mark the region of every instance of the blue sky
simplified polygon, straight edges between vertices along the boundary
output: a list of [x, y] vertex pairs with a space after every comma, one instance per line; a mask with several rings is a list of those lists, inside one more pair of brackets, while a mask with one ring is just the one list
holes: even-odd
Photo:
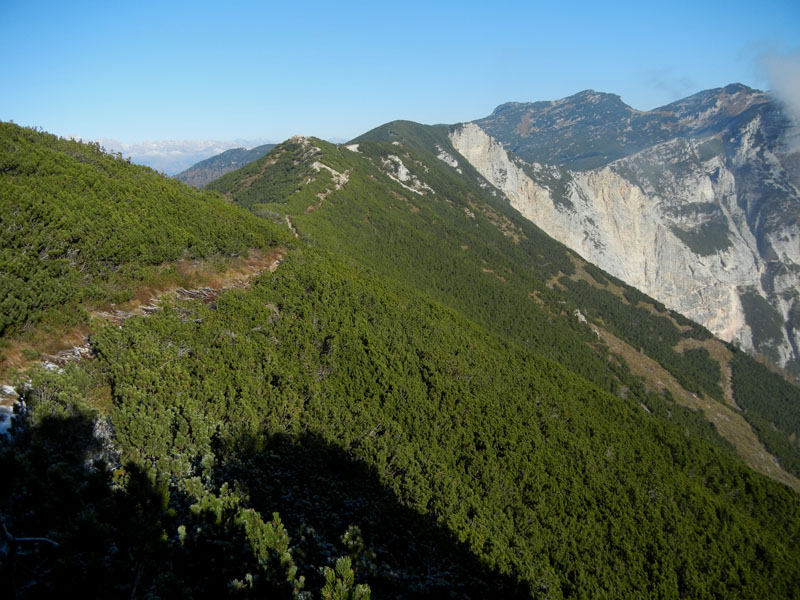
[[143, 140], [194, 139], [279, 141], [298, 133], [339, 140], [349, 139], [384, 122], [402, 118], [426, 123], [455, 122], [480, 118], [502, 102], [558, 99], [587, 88], [616, 93], [635, 109], [651, 109], [701, 90], [737, 82], [764, 89], [771, 87], [759, 62], [764, 55], [800, 56], [800, 2], [793, 0], [678, 2], [505, 2], [492, 5], [484, 2], [229, 2], [49, 2], [0, 0], [0, 55], [4, 57], [0, 94], [0, 118], [64, 135], [77, 135], [86, 139], [111, 138], [130, 145]]

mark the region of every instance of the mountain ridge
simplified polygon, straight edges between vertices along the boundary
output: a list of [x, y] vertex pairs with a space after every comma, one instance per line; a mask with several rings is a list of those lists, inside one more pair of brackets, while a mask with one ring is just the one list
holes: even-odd
[[[524, 238], [533, 236], [531, 231], [526, 237], [514, 222], [517, 219], [506, 220], [513, 212], [502, 218], [499, 214], [486, 213], [486, 209], [475, 203], [474, 195], [478, 193], [485, 198], [492, 198], [498, 209], [505, 201], [505, 197], [475, 170], [466, 159], [460, 156], [447, 137], [447, 126], [426, 126], [407, 121], [395, 121], [379, 127], [354, 140], [352, 144], [338, 147], [335, 154], [330, 151], [322, 153], [330, 158], [328, 164], [339, 172], [352, 170], [343, 159], [368, 156], [370, 164], [379, 169], [388, 180], [403, 186], [410, 198], [408, 206], [414, 214], [421, 214], [424, 204], [432, 202], [436, 205], [443, 201], [434, 190], [454, 184], [462, 186], [471, 178], [476, 191], [470, 193], [462, 192], [460, 198], [471, 198], [463, 209], [468, 216], [489, 215], [492, 226], [517, 243]], [[314, 192], [311, 186], [307, 187], [301, 183], [317, 179], [311, 171], [298, 170], [298, 161], [312, 159], [301, 159], [307, 151], [300, 151], [298, 143], [306, 149], [322, 143], [300, 138], [291, 145], [299, 149], [286, 153], [289, 163], [274, 155], [251, 167], [238, 179], [252, 189], [259, 185], [254, 177], [266, 177], [272, 168], [280, 174], [287, 172], [283, 164], [294, 164], [296, 188], [286, 187], [276, 195], [261, 195], [264, 200], [277, 199], [286, 194], [293, 199], [285, 205], [283, 201], [255, 204], [250, 191], [236, 187], [231, 180], [225, 185], [235, 202], [239, 198], [258, 214], [270, 215], [277, 222], [287, 221], [301, 238], [309, 235], [308, 224], [317, 220], [317, 212], [334, 210], [336, 197], [347, 192], [347, 186], [353, 185], [352, 172], [345, 188], [333, 193], [329, 182], [315, 189], [325, 190], [326, 200], [321, 206], [315, 198], [323, 192]], [[354, 241], [360, 246], [359, 256], [375, 267], [382, 264], [379, 257], [398, 253], [385, 246], [380, 237], [364, 236], [364, 231], [359, 231], [358, 220], [355, 212], [351, 220], [338, 220], [339, 233], [332, 238], [325, 234], [329, 244], [335, 240], [334, 247], [352, 254]], [[452, 251], [430, 246], [430, 240], [420, 239], [410, 243], [425, 255], [447, 254]], [[537, 258], [542, 262], [561, 265], [559, 269], [566, 273], [574, 272], [572, 261], [555, 260], [552, 250], [545, 253], [548, 258]], [[504, 286], [508, 285], [508, 273], [500, 274], [486, 265], [484, 257], [480, 272], [493, 274]], [[406, 284], [422, 285], [422, 263], [408, 271], [413, 274], [413, 280], [405, 280]], [[670, 372], [679, 373], [681, 369], [690, 370], [689, 364], [677, 360]], [[395, 233], [392, 237], [410, 240], [416, 238], [412, 228], [403, 234]], [[442, 290], [444, 282], [431, 280], [425, 289]], [[505, 332], [510, 332], [521, 325], [508, 323], [501, 328]], [[376, 142], [385, 148], [380, 155], [373, 154]], [[465, 240], [463, 246], [471, 248], [478, 243]], [[694, 408], [702, 408], [688, 396], [687, 401]], [[541, 277], [558, 279], [557, 271]], [[436, 164], [442, 166], [436, 169], [438, 185], [432, 178]], [[647, 337], [640, 337], [634, 344], [646, 343]], [[536, 244], [541, 248], [553, 243], [541, 241]], [[496, 318], [495, 327], [504, 321]], [[559, 347], [554, 339], [549, 346]], [[468, 313], [478, 317], [481, 311]], [[699, 330], [698, 336], [710, 335]], [[519, 256], [516, 260], [531, 262]], [[467, 279], [471, 276], [464, 273], [461, 278]], [[376, 252], [376, 246], [385, 248]], [[388, 265], [381, 267], [387, 273]], [[398, 272], [399, 266], [390, 270]], [[487, 294], [498, 294], [487, 290]], [[659, 310], [666, 310], [661, 304]]]
[[[211, 184], [207, 201], [229, 209], [207, 232], [220, 235], [235, 215], [245, 229], [263, 230], [265, 247], [280, 243], [275, 269], [210, 299], [176, 298], [150, 314], [96, 329], [91, 338], [93, 360], [74, 363], [60, 372], [33, 368], [18, 388], [27, 408], [15, 417], [9, 438], [0, 440], [0, 458], [8, 484], [0, 489], [4, 528], [17, 538], [48, 536], [58, 547], [41, 546], [0, 566], [39, 596], [76, 584], [90, 595], [225, 596], [289, 598], [347, 588], [365, 598], [367, 583], [376, 596], [553, 597], [792, 596], [800, 578], [799, 480], [800, 392], [697, 324], [585, 260], [515, 210], [505, 193], [459, 152], [452, 128], [395, 120], [341, 146], [299, 136]], [[567, 171], [545, 165], [537, 180], [554, 188]], [[110, 185], [101, 167], [83, 179], [94, 189]], [[69, 239], [75, 227], [56, 218], [55, 232]], [[155, 182], [189, 193], [181, 183], [156, 177]], [[147, 219], [156, 211], [157, 202], [136, 218]], [[527, 171], [500, 147], [507, 163]], [[45, 216], [57, 207], [53, 202], [40, 207]]]
[[[529, 138], [539, 119], [546, 124], [562, 123], [566, 142], [555, 129], [534, 134], [535, 139], [544, 139], [535, 154], [544, 160], [535, 164], [570, 168], [573, 173], [590, 171], [608, 164], [622, 183], [643, 189], [649, 203], [663, 203], [667, 212], [664, 234], [678, 239], [671, 245], [685, 249], [671, 253], [689, 264], [731, 247], [731, 236], [744, 239], [747, 257], [723, 260], [727, 264], [754, 261], [759, 264], [750, 274], [737, 276], [735, 286], [741, 289], [732, 296], [721, 288], [717, 300], [699, 300], [693, 305], [687, 300], [672, 300], [688, 296], [686, 284], [665, 292], [657, 287], [664, 284], [657, 275], [608, 262], [578, 239], [585, 229], [593, 244], [604, 244], [609, 234], [599, 232], [591, 222], [562, 224], [560, 234], [550, 224], [548, 231], [578, 249], [593, 262], [601, 261], [611, 272], [709, 325], [717, 333], [751, 351], [756, 351], [780, 368], [800, 369], [800, 343], [795, 338], [793, 304], [779, 299], [789, 288], [771, 283], [785, 279], [781, 265], [792, 264], [792, 251], [771, 232], [780, 230], [796, 210], [791, 202], [780, 204], [780, 195], [791, 199], [800, 180], [800, 161], [782, 158], [786, 174], [775, 193], [758, 191], [772, 178], [763, 160], [735, 158], [734, 179], [739, 181], [730, 192], [740, 196], [730, 210], [713, 206], [704, 198], [718, 193], [715, 172], [709, 172], [708, 191], [689, 192], [686, 184], [665, 180], [667, 186], [684, 186], [670, 191], [652, 177], [659, 161], [675, 161], [679, 171], [687, 160], [673, 140], [687, 140], [691, 160], [704, 162], [731, 150], [737, 142], [733, 130], [743, 132], [755, 118], [772, 145], [770, 152], [776, 153], [787, 124], [781, 112], [765, 93], [737, 83], [706, 90], [649, 111], [638, 111], [625, 104], [618, 95], [587, 90], [559, 100], [529, 103], [509, 102], [497, 106], [490, 117], [473, 121], [488, 133], [506, 132], [498, 139], [509, 152], [524, 159], [532, 151], [519, 142]], [[572, 175], [551, 171], [542, 184], [543, 194], [552, 196], [552, 202], [565, 210], [575, 206], [569, 198]], [[640, 125], [647, 135], [602, 148], [610, 136], [617, 140], [621, 129], [640, 129]], [[659, 192], [678, 199], [692, 193], [702, 197], [697, 201], [660, 199]], [[732, 278], [720, 272], [721, 281], [709, 279], [700, 287], [728, 285], [720, 282]], [[587, 151], [585, 130], [588, 126], [594, 139], [595, 151]], [[726, 215], [732, 211], [748, 224], [735, 224]], [[701, 302], [717, 303], [719, 309], [700, 309]], [[489, 126], [488, 121], [500, 115], [502, 123]], [[554, 109], [560, 112], [555, 121], [547, 115]], [[644, 170], [636, 166], [637, 156], [646, 165]], [[572, 147], [581, 148], [577, 154], [566, 153]], [[576, 165], [589, 165], [589, 170], [574, 169]], [[524, 201], [514, 204], [525, 213]], [[672, 167], [672, 178], [683, 176]], [[747, 171], [759, 163], [759, 173]], [[369, 139], [369, 132], [352, 140]], [[656, 146], [663, 148], [662, 156], [657, 156]], [[770, 315], [765, 319], [758, 315], [766, 311]], [[374, 129], [379, 132], [392, 123]]]
[[720, 125], [711, 118], [727, 111], [741, 111], [742, 107], [766, 102], [766, 94], [739, 84], [732, 84], [726, 87], [707, 90], [650, 111], [639, 111], [625, 104], [619, 95], [586, 90], [560, 100], [529, 103], [508, 103], [500, 105], [490, 116], [472, 121], [524, 160], [583, 170], [602, 166], [652, 145], [675, 137], [698, 133], [713, 122]]
[[199, 162], [173, 176], [177, 179], [194, 187], [202, 188], [215, 179], [227, 173], [237, 169], [259, 158], [274, 148], [276, 144], [266, 144], [248, 149], [243, 147], [230, 149]]

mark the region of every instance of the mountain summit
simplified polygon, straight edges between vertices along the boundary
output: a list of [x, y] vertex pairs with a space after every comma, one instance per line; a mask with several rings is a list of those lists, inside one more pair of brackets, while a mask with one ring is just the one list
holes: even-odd
[[636, 110], [624, 103], [618, 95], [586, 90], [557, 101], [526, 103], [509, 103], [498, 106], [490, 116], [473, 121], [486, 132], [525, 161], [562, 166], [579, 170], [596, 168], [660, 142], [676, 137], [694, 135], [705, 130], [724, 126], [725, 118], [739, 114], [749, 107], [770, 101], [765, 93], [734, 83], [726, 87], [699, 93], [677, 102], [646, 112]]
[[615, 96], [588, 91], [554, 102], [501, 105], [491, 116], [452, 129], [453, 144], [488, 181], [500, 188], [514, 206], [544, 230], [607, 271], [709, 328], [714, 333], [800, 376], [800, 199], [797, 155], [788, 154], [784, 138], [790, 123], [779, 105], [763, 92], [737, 84], [708, 90], [648, 112], [634, 111]]

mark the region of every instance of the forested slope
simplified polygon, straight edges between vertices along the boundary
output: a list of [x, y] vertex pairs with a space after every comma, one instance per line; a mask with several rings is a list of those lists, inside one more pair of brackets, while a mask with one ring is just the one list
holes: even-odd
[[[268, 156], [218, 180], [212, 186], [256, 213], [282, 223], [286, 218], [306, 239], [377, 269], [382, 275], [424, 292], [495, 331], [557, 361], [615, 394], [647, 398], [644, 402], [653, 411], [663, 396], [643, 393], [642, 382], [631, 376], [620, 357], [609, 357], [592, 329], [580, 321], [582, 317], [621, 339], [665, 368], [692, 398], [700, 396], [735, 408], [749, 406], [743, 413], [767, 448], [778, 458], [782, 467], [798, 477], [800, 403], [784, 403], [780, 412], [769, 408], [775, 404], [747, 398], [752, 389], [773, 389], [777, 376], [762, 369], [751, 387], [726, 388], [731, 371], [747, 370], [752, 361], [744, 355], [734, 360], [734, 351], [713, 339], [709, 331], [584, 261], [525, 219], [453, 149], [444, 126], [431, 127], [400, 121], [382, 126], [353, 141], [357, 144], [335, 147], [319, 140], [291, 139]], [[672, 418], [684, 418], [687, 414], [669, 409]], [[718, 359], [712, 359], [707, 347], [717, 347]], [[313, 166], [322, 162], [334, 171]]]
[[0, 322], [0, 333], [39, 321], [49, 310], [51, 321], [74, 321], [82, 316], [77, 308], [85, 301], [120, 301], [129, 298], [132, 288], [146, 276], [147, 267], [182, 258], [204, 258], [245, 253], [248, 248], [265, 248], [275, 243], [275, 229], [211, 194], [201, 193], [144, 167], [133, 165], [118, 156], [105, 153], [98, 146], [65, 139], [10, 123], [0, 123]]
[[[713, 402], [728, 402], [723, 366], [706, 350], [708, 332], [587, 264], [518, 215], [451, 149], [445, 128], [426, 128], [399, 121], [341, 148], [314, 139], [294, 138], [261, 159], [211, 184], [262, 219], [243, 218], [246, 227], [264, 227], [264, 245], [280, 240], [287, 254], [277, 270], [209, 300], [163, 301], [161, 310], [92, 333], [93, 360], [74, 363], [61, 372], [31, 370], [11, 436], [0, 443], [0, 510], [8, 559], [0, 567], [17, 597], [47, 597], [72, 585], [88, 597], [285, 598], [445, 597], [624, 598], [796, 598], [800, 589], [800, 495], [753, 470], [701, 415], [678, 405], [603, 344], [599, 332], [610, 332], [673, 374], [685, 392]], [[751, 391], [734, 378], [737, 396]]]
[[[213, 306], [191, 300], [96, 334], [97, 359], [90, 365], [95, 381], [106, 381], [113, 404], [109, 417], [127, 474], [115, 473], [124, 486], [107, 497], [103, 485], [74, 487], [61, 468], [48, 470], [34, 458], [81, 411], [78, 397], [89, 394], [92, 380], [73, 372], [40, 376], [27, 396], [35, 420], [3, 457], [14, 487], [4, 501], [16, 534], [52, 536], [63, 544], [63, 564], [38, 590], [80, 577], [100, 593], [111, 583], [87, 574], [106, 563], [118, 571], [121, 591], [133, 580], [159, 597], [183, 589], [191, 598], [234, 594], [228, 582], [241, 581], [241, 596], [285, 590], [323, 587], [318, 568], [352, 552], [358, 581], [368, 582], [376, 597], [460, 592], [469, 597], [528, 595], [535, 597], [709, 597], [718, 594], [746, 597], [791, 597], [798, 585], [798, 498], [796, 493], [751, 471], [728, 452], [593, 385], [550, 360], [533, 354], [403, 287], [389, 292], [386, 280], [313, 250], [296, 250], [274, 275], [263, 275], [249, 290], [224, 293]], [[120, 504], [134, 503], [147, 526], [136, 532], [118, 526]], [[33, 498], [49, 509], [44, 519], [26, 492], [47, 482], [64, 488], [56, 507], [45, 493]], [[76, 506], [79, 500], [113, 507], [101, 514]], [[131, 553], [131, 563], [111, 554], [112, 544]], [[280, 539], [294, 550], [280, 560]], [[154, 491], [136, 473], [149, 472]], [[469, 554], [487, 566], [470, 568]]]

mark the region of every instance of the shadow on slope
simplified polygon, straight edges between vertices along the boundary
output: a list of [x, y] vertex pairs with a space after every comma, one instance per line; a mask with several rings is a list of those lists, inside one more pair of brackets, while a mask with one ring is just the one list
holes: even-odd
[[97, 437], [98, 426], [90, 412], [76, 405], [49, 406], [38, 415], [24, 412], [16, 417], [13, 437], [0, 439], [0, 471], [4, 474], [0, 491], [0, 515], [3, 531], [0, 547], [0, 578], [11, 598], [49, 598], [66, 589], [79, 586], [83, 597], [118, 597], [122, 594], [134, 598], [143, 595], [146, 582], [152, 580], [166, 554], [167, 547], [162, 535], [169, 519], [167, 508], [168, 493], [165, 487], [154, 485], [143, 471], [133, 466], [129, 467], [124, 487], [114, 487], [107, 463], [109, 446], [103, 436]]
[[118, 468], [114, 478], [109, 468], [109, 440], [100, 434], [93, 414], [77, 405], [63, 405], [46, 415], [34, 412], [18, 416], [14, 437], [0, 441], [0, 467], [4, 475], [0, 496], [0, 512], [3, 528], [0, 575], [13, 598], [47, 598], [64, 589], [80, 588], [84, 597], [165, 597], [212, 598], [293, 597], [288, 569], [274, 554], [262, 561], [241, 516], [252, 508], [287, 541], [297, 571], [314, 597], [326, 583], [321, 571], [345, 554], [352, 557], [356, 581], [370, 584], [374, 598], [439, 598], [528, 597], [527, 592], [515, 579], [492, 572], [435, 522], [402, 505], [372, 469], [314, 435], [288, 436], [253, 436], [242, 440], [197, 494], [188, 493], [187, 481], [155, 481], [143, 468], [131, 463]]
[[[250, 505], [263, 515], [278, 511], [296, 547], [296, 553], [307, 565], [299, 570], [312, 590], [323, 586], [322, 576], [312, 565], [326, 565], [343, 551], [353, 554], [357, 580], [367, 581], [375, 598], [442, 598], [529, 597], [527, 590], [512, 577], [498, 574], [482, 563], [448, 531], [429, 516], [422, 515], [399, 502], [395, 494], [382, 483], [376, 470], [314, 434], [306, 433], [297, 437], [279, 434], [266, 438], [250, 438], [238, 448], [234, 456], [217, 474], [221, 481], [236, 481], [246, 489]], [[355, 525], [362, 537], [357, 540], [344, 533], [352, 530]]]

